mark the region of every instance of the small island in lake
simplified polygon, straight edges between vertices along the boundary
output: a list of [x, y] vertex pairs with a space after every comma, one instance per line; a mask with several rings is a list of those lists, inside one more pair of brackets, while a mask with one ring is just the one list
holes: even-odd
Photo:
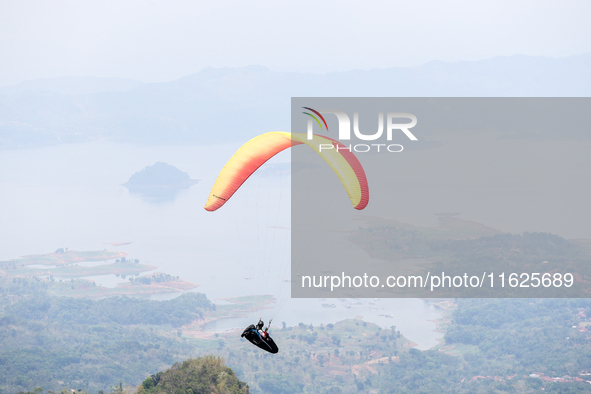
[[153, 165], [147, 167], [131, 176], [129, 180], [123, 185], [132, 191], [140, 191], [152, 189], [181, 189], [188, 188], [200, 181], [191, 179], [188, 174], [169, 164], [162, 162], [158, 162]]
[[186, 189], [198, 183], [200, 180], [191, 179], [188, 174], [169, 164], [162, 162], [158, 162], [151, 166], [148, 166], [132, 175], [128, 181], [123, 184], [131, 193], [137, 194], [151, 201], [160, 201], [173, 200], [176, 194], [179, 190]]

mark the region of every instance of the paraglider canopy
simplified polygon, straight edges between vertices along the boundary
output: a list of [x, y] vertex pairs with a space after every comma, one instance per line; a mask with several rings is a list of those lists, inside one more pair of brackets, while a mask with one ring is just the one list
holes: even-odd
[[279, 152], [296, 145], [305, 144], [315, 150], [329, 165], [339, 178], [349, 197], [355, 209], [362, 210], [367, 206], [369, 199], [369, 192], [365, 172], [355, 155], [346, 147], [336, 140], [320, 135], [314, 135], [312, 139], [308, 139], [306, 134], [283, 132], [270, 132], [255, 137], [243, 145], [226, 164], [220, 173], [214, 185], [204, 208], [209, 211], [215, 211], [225, 204], [247, 179], [263, 164]]

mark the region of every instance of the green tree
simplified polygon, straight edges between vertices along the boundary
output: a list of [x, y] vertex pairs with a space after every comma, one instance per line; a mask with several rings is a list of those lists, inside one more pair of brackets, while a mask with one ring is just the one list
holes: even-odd
[[238, 379], [230, 368], [225, 366], [224, 359], [210, 355], [194, 359], [190, 359], [182, 363], [176, 363], [169, 369], [159, 375], [157, 379], [150, 377], [151, 383], [147, 378], [144, 382], [137, 390], [137, 394], [183, 393], [204, 394], [248, 394], [249, 390], [248, 385]]

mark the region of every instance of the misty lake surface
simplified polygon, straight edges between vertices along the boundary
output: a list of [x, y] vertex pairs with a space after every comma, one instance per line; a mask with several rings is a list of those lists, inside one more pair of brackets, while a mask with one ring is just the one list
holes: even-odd
[[[260, 317], [274, 319], [273, 326], [278, 329], [283, 321], [289, 326], [301, 323], [319, 325], [356, 317], [387, 327], [394, 326], [423, 349], [434, 346], [443, 334], [434, 332], [436, 319], [440, 316], [439, 310], [425, 301], [416, 299], [364, 299], [342, 302], [335, 299], [291, 299], [289, 295], [289, 240], [290, 234], [289, 177], [283, 169], [276, 179], [271, 176], [252, 178], [224, 209], [211, 213], [202, 209], [220, 170], [239, 145], [175, 147], [140, 147], [103, 141], [31, 149], [0, 151], [0, 158], [0, 238], [2, 242], [0, 260], [12, 259], [25, 255], [49, 253], [66, 246], [71, 250], [119, 250], [131, 253], [127, 256], [158, 267], [157, 271], [179, 276], [200, 286], [195, 290], [222, 304], [221, 299], [256, 294], [272, 294], [280, 301], [274, 307], [240, 318], [220, 320], [209, 324], [205, 329], [218, 332], [244, 327]], [[158, 203], [131, 194], [123, 185], [134, 173], [159, 161], [173, 165], [201, 182]], [[123, 280], [112, 276], [92, 277], [98, 283], [111, 287]], [[266, 195], [262, 201], [251, 198], [249, 187], [258, 189], [257, 195]], [[280, 154], [273, 161], [277, 163], [287, 163], [290, 155]], [[257, 217], [262, 209], [274, 212], [262, 221]], [[179, 294], [155, 296], [161, 300], [173, 298]], [[128, 245], [115, 246], [111, 243], [132, 242]], [[326, 308], [321, 305], [334, 303], [334, 307]]]
[[[66, 144], [42, 148], [0, 151], [0, 261], [26, 255], [50, 253], [61, 247], [76, 250], [117, 250], [129, 253], [128, 257], [158, 267], [156, 271], [180, 277], [200, 286], [195, 290], [222, 304], [226, 298], [257, 294], [271, 294], [279, 301], [272, 307], [243, 317], [212, 322], [204, 328], [217, 332], [244, 327], [259, 318], [274, 320], [273, 326], [305, 324], [326, 324], [357, 316], [386, 328], [394, 326], [423, 350], [435, 346], [443, 334], [432, 331], [441, 312], [427, 301], [416, 299], [291, 299], [289, 292], [290, 272], [290, 239], [291, 229], [290, 194], [289, 151], [279, 154], [249, 179], [225, 206], [215, 212], [206, 212], [203, 207], [220, 170], [241, 144], [143, 147], [106, 141]], [[455, 212], [463, 219], [485, 224], [502, 231], [517, 233], [528, 231], [550, 232], [566, 238], [591, 238], [591, 213], [588, 202], [589, 188], [585, 171], [591, 161], [589, 141], [556, 140], [552, 141], [504, 140], [485, 134], [448, 136], [437, 148], [405, 153], [392, 168], [404, 168], [393, 173], [400, 187], [395, 196], [384, 190], [379, 179], [371, 182], [372, 195], [369, 206], [361, 214], [370, 217], [384, 215], [378, 208], [392, 201], [394, 209], [388, 218], [420, 226], [437, 226], [437, 212]], [[135, 173], [158, 162], [165, 162], [201, 181], [189, 188], [153, 198], [130, 193], [123, 185]], [[106, 286], [115, 286], [122, 278], [106, 276], [92, 278]], [[370, 168], [376, 156], [359, 157], [366, 168]], [[155, 295], [153, 299], [164, 300], [175, 298], [178, 294]]]
[[[215, 332], [244, 327], [260, 317], [274, 319], [273, 326], [305, 324], [326, 324], [360, 316], [383, 327], [394, 326], [423, 349], [434, 346], [443, 334], [433, 332], [440, 310], [421, 299], [291, 299], [289, 293], [290, 269], [290, 178], [284, 167], [291, 157], [285, 151], [272, 160], [264, 175], [252, 176], [223, 208], [213, 213], [205, 211], [203, 207], [220, 170], [240, 145], [142, 147], [105, 141], [88, 143], [66, 144], [42, 148], [0, 151], [0, 261], [26, 255], [47, 253], [66, 247], [72, 250], [118, 250], [128, 252], [128, 257], [158, 267], [157, 271], [180, 277], [199, 286], [195, 291], [204, 293], [212, 300], [256, 294], [271, 294], [279, 300], [275, 307], [240, 318], [211, 322], [206, 328]], [[580, 182], [589, 163], [589, 142], [574, 144], [570, 141], [537, 141], [533, 149], [531, 141], [511, 141], [511, 148], [495, 171], [498, 186], [483, 183], [478, 187], [465, 172], [477, 170], [468, 166], [463, 172], [454, 167], [462, 162], [448, 160], [449, 155], [459, 157], [473, 146], [487, 146], [488, 152], [478, 152], [477, 159], [494, 162], [506, 143], [487, 136], [463, 136], [461, 140], [430, 150], [412, 153], [406, 157], [409, 170], [397, 175], [404, 188], [396, 198], [401, 208], [396, 219], [421, 226], [437, 225], [436, 212], [458, 212], [463, 219], [476, 221], [509, 232], [546, 231], [568, 238], [591, 238], [588, 187]], [[201, 181], [194, 186], [155, 200], [132, 194], [122, 185], [135, 173], [157, 162], [165, 162]], [[427, 160], [438, 163], [438, 171], [458, 175], [445, 183], [435, 180], [414, 181], [430, 173], [416, 173]], [[546, 163], [547, 152], [553, 152], [552, 167], [541, 171], [533, 165]], [[114, 286], [121, 278], [92, 278], [107, 286]], [[374, 181], [372, 199], [393, 198], [380, 193]], [[169, 294], [154, 297], [163, 301], [179, 294]], [[366, 215], [376, 215], [370, 202]], [[560, 188], [550, 187], [558, 181]]]
[[[220, 170], [241, 144], [143, 147], [106, 141], [66, 144], [43, 148], [0, 151], [0, 240], [0, 261], [26, 255], [50, 253], [61, 247], [76, 250], [118, 250], [128, 252], [128, 257], [158, 267], [156, 271], [180, 277], [200, 286], [195, 290], [222, 304], [226, 298], [257, 294], [272, 294], [278, 301], [275, 306], [243, 317], [212, 322], [204, 328], [217, 332], [244, 327], [259, 318], [274, 320], [273, 326], [305, 324], [326, 324], [357, 316], [386, 328], [394, 326], [423, 350], [435, 346], [443, 334], [433, 331], [440, 311], [428, 302], [418, 299], [291, 299], [289, 292], [291, 216], [290, 207], [290, 175], [285, 164], [291, 160], [288, 152], [279, 153], [258, 175], [252, 176], [223, 208], [213, 213], [205, 211], [203, 207]], [[404, 171], [395, 171], [396, 180], [401, 186], [395, 197], [381, 190], [381, 182], [373, 181], [371, 203], [362, 215], [379, 216], [380, 199], [394, 204], [393, 216], [385, 217], [420, 226], [437, 226], [437, 212], [456, 212], [463, 219], [474, 221], [508, 232], [538, 231], [549, 232], [568, 238], [591, 238], [591, 211], [588, 204], [587, 168], [591, 159], [588, 141], [546, 141], [514, 140], [510, 143], [486, 134], [451, 136], [437, 148], [407, 153], [397, 166], [404, 166]], [[132, 194], [122, 185], [135, 173], [158, 162], [165, 162], [201, 181], [190, 188], [155, 198]], [[105, 276], [92, 278], [106, 286], [115, 286], [122, 278]], [[173, 299], [179, 294], [165, 294], [152, 297], [159, 300]], [[360, 157], [364, 166], [371, 165], [376, 156]]]

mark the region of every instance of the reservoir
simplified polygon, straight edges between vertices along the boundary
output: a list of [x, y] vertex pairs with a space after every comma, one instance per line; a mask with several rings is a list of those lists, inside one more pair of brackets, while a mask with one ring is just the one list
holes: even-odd
[[[0, 240], [0, 260], [14, 259], [24, 255], [43, 254], [67, 247], [71, 250], [117, 250], [128, 252], [130, 258], [158, 267], [157, 271], [180, 277], [199, 286], [196, 291], [204, 293], [210, 299], [221, 299], [256, 294], [270, 294], [278, 299], [275, 310], [256, 312], [243, 318], [220, 320], [209, 324], [206, 329], [217, 332], [246, 326], [261, 317], [274, 319], [273, 328], [280, 328], [284, 321], [289, 327], [301, 323], [314, 325], [334, 323], [343, 319], [359, 317], [384, 327], [393, 326], [422, 349], [433, 347], [444, 334], [433, 331], [441, 310], [424, 300], [416, 299], [292, 299], [289, 293], [290, 215], [289, 171], [266, 171], [259, 177], [252, 176], [222, 210], [212, 213], [202, 209], [219, 171], [240, 145], [142, 147], [104, 141], [29, 149], [0, 151]], [[535, 152], [551, 151], [564, 168], [573, 168], [573, 177], [560, 177], [561, 189], [545, 189], [533, 179], [510, 204], [514, 191], [502, 182], [517, 182], [518, 173], [507, 155], [496, 176], [500, 180], [493, 195], [482, 188], [463, 186], [460, 173], [455, 185], [430, 183], [431, 190], [410, 174], [400, 176], [400, 184], [406, 188], [396, 202], [405, 208], [396, 219], [419, 226], [435, 226], [437, 212], [458, 212], [463, 217], [507, 232], [546, 231], [568, 238], [591, 238], [588, 209], [578, 208], [587, 206], [585, 193], [568, 193], [568, 205], [556, 205], [555, 212], [544, 209], [563, 198], [563, 193], [580, 188], [576, 168], [589, 168], [576, 161], [584, 157], [589, 143], [574, 144], [570, 141], [538, 141]], [[131, 193], [122, 185], [135, 173], [157, 162], [165, 162], [185, 172], [199, 183], [156, 201]], [[446, 158], [484, 141], [494, 153], [504, 144], [486, 136], [465, 136], [424, 153], [416, 152], [408, 160], [418, 165], [423, 154], [438, 156], [443, 164]], [[283, 168], [290, 160], [289, 154], [283, 153], [275, 157], [269, 168]], [[531, 150], [529, 141], [514, 140], [511, 147], [515, 152]], [[263, 210], [273, 211], [272, 220], [263, 221], [257, 213]], [[263, 200], [251, 198], [254, 190], [266, 196]], [[419, 204], [413, 204], [417, 194], [423, 196]], [[254, 239], [251, 229], [255, 224], [258, 229]], [[105, 278], [105, 285], [112, 285], [113, 278]], [[484, 158], [487, 152], [478, 152], [478, 159]], [[461, 190], [460, 198], [451, 190]]]

